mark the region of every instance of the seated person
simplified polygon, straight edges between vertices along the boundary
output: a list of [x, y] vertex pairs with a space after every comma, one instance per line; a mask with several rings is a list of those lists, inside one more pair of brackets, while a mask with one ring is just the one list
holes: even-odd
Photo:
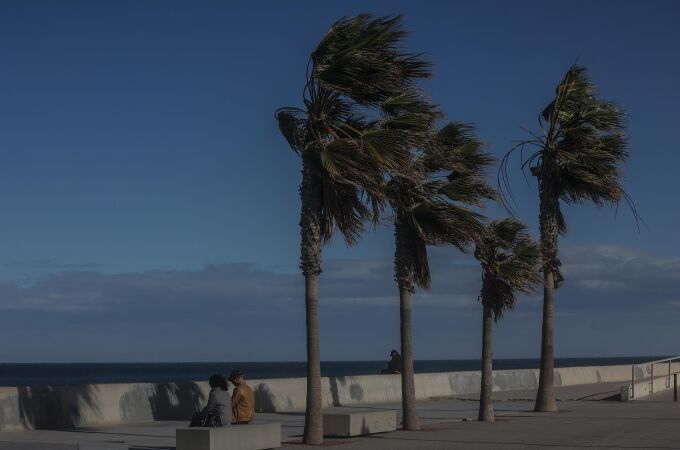
[[228, 426], [231, 424], [229, 410], [230, 401], [228, 393], [228, 384], [226, 378], [220, 374], [215, 374], [210, 376], [209, 380], [209, 384], [211, 388], [208, 399], [208, 403], [202, 411], [195, 413], [191, 420], [190, 427], [215, 427]]
[[232, 424], [246, 424], [252, 421], [255, 415], [254, 410], [254, 395], [252, 390], [246, 383], [241, 372], [237, 370], [233, 370], [230, 375], [229, 380], [235, 386], [231, 397], [232, 419]]
[[390, 354], [390, 360], [387, 369], [383, 369], [380, 374], [400, 374], [402, 370], [402, 361], [401, 356], [397, 350], [392, 350]]

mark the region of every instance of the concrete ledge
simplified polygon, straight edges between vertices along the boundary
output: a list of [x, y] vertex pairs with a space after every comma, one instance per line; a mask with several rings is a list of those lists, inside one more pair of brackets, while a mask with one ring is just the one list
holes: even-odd
[[83, 442], [78, 442], [77, 450], [128, 450], [129, 446], [122, 442], [99, 442], [85, 441]]
[[[146, 383], [0, 387], [0, 431], [69, 428], [141, 421], [179, 420], [188, 422], [194, 412], [199, 411], [207, 401], [209, 386], [204, 382], [188, 383]], [[401, 379], [399, 375], [362, 375], [341, 377], [323, 377], [321, 382], [323, 408], [401, 401]], [[254, 393], [256, 412], [303, 411], [306, 403], [306, 380], [301, 378], [249, 380]], [[416, 399], [441, 398], [478, 393], [480, 388], [480, 372], [475, 371], [415, 374]], [[605, 366], [560, 368], [555, 370], [555, 386], [612, 382], [631, 383], [631, 365]], [[493, 391], [501, 391], [536, 388], [538, 383], [538, 370], [534, 369], [494, 370], [493, 379]], [[636, 380], [651, 376], [651, 367], [637, 367]], [[665, 367], [657, 366], [654, 375], [661, 375]], [[671, 367], [674, 372], [680, 370], [680, 362]]]
[[364, 411], [348, 408], [334, 408], [336, 409], [323, 411], [323, 432], [324, 436], [337, 437], [348, 437], [395, 431], [396, 429], [396, 411], [392, 410], [364, 410]]
[[246, 425], [237, 425], [215, 428], [180, 428], [176, 430], [176, 450], [261, 450], [281, 447], [281, 423], [251, 424]]

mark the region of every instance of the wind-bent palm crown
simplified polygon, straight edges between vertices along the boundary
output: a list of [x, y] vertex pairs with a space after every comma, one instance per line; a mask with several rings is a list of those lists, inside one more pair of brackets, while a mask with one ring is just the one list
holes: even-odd
[[488, 225], [477, 243], [474, 255], [480, 262], [483, 272], [484, 284], [482, 299], [492, 308], [494, 315], [494, 320], [498, 321], [506, 310], [513, 308], [516, 302], [515, 291], [528, 293], [542, 281], [539, 270], [541, 255], [539, 246], [532, 238], [525, 225], [514, 219], [507, 218], [495, 220]]
[[452, 122], [439, 129], [430, 129], [429, 138], [413, 147], [409, 163], [402, 172], [407, 174], [393, 174], [387, 186], [388, 197], [402, 228], [406, 227], [408, 235], [404, 237], [409, 243], [406, 254], [402, 254], [398, 248], [395, 263], [395, 277], [397, 282], [412, 290], [415, 284], [423, 288], [429, 288], [430, 278], [426, 246], [449, 244], [463, 250], [478, 238], [483, 226], [483, 216], [471, 208], [482, 206], [483, 200], [494, 198], [496, 193], [486, 182], [486, 170], [494, 161], [493, 157], [483, 151], [481, 143], [474, 134], [474, 128], [468, 124]]
[[429, 63], [417, 56], [400, 50], [401, 41], [406, 36], [400, 16], [376, 18], [369, 15], [360, 15], [352, 18], [345, 17], [334, 24], [310, 57], [304, 96], [305, 108], [285, 107], [276, 111], [280, 129], [290, 145], [313, 169], [323, 184], [322, 236], [325, 241], [330, 239], [336, 226], [349, 244], [355, 243], [363, 230], [367, 218], [376, 220], [384, 204], [381, 192], [387, 170], [397, 171], [403, 167], [409, 156], [405, 129], [381, 126], [381, 109], [398, 111], [410, 105], [403, 96], [419, 79], [431, 76]]
[[[560, 234], [566, 234], [566, 222], [561, 212], [559, 200], [568, 204], [578, 204], [591, 201], [598, 206], [626, 201], [637, 221], [639, 216], [632, 200], [621, 186], [623, 176], [620, 166], [629, 156], [627, 139], [625, 133], [625, 113], [613, 103], [598, 99], [595, 85], [588, 79], [586, 67], [573, 65], [557, 86], [554, 100], [543, 110], [538, 119], [542, 134], [529, 131], [533, 138], [522, 141], [503, 157], [499, 171], [499, 189], [513, 197], [507, 175], [508, 160], [515, 151], [522, 150], [528, 145], [538, 149], [525, 158], [522, 154], [521, 167], [530, 171], [554, 197], [556, 204], [557, 223]], [[559, 269], [560, 262], [555, 254], [550, 261], [543, 261], [551, 266], [556, 275], [556, 286], [562, 278]]]

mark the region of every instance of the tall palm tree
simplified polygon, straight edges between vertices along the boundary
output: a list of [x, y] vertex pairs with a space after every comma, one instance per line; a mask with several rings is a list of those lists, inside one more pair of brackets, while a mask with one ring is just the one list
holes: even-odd
[[501, 163], [500, 176], [502, 185], [509, 191], [507, 176], [507, 160], [513, 152], [532, 145], [535, 149], [527, 158], [522, 157], [522, 169], [528, 168], [538, 181], [540, 209], [539, 221], [542, 258], [544, 295], [539, 386], [534, 411], [557, 411], [554, 392], [554, 348], [553, 333], [554, 291], [563, 282], [558, 255], [558, 234], [566, 234], [566, 223], [561, 210], [561, 202], [568, 204], [581, 204], [591, 201], [597, 206], [616, 205], [623, 200], [628, 204], [637, 220], [639, 216], [631, 199], [621, 186], [622, 174], [620, 166], [629, 156], [623, 112], [613, 103], [598, 99], [595, 86], [588, 78], [586, 68], [574, 64], [558, 84], [554, 98], [539, 116], [540, 133], [529, 132], [532, 138], [522, 141], [505, 156]]
[[394, 275], [399, 289], [402, 362], [402, 393], [403, 429], [417, 431], [420, 427], [416, 410], [413, 362], [411, 317], [412, 313], [411, 299], [416, 286], [427, 289], [431, 286], [427, 252], [427, 245], [453, 245], [462, 251], [478, 238], [483, 226], [483, 217], [471, 208], [481, 206], [483, 199], [493, 198], [494, 192], [485, 181], [485, 169], [493, 163], [493, 158], [482, 150], [482, 145], [476, 137], [472, 126], [460, 123], [450, 123], [436, 132], [434, 136], [418, 148], [414, 146], [411, 160], [404, 166], [401, 174], [393, 174], [387, 185], [387, 195], [394, 213], [395, 241]]
[[299, 190], [301, 201], [301, 269], [305, 279], [306, 328], [307, 334], [307, 390], [305, 423], [303, 443], [318, 444], [322, 442], [321, 384], [318, 315], [318, 278], [321, 271], [321, 246], [330, 240], [336, 227], [349, 245], [356, 243], [369, 218], [376, 218], [384, 203], [380, 196], [386, 170], [399, 170], [409, 155], [401, 130], [380, 129], [376, 125], [382, 105], [412, 88], [417, 80], [430, 76], [429, 64], [416, 55], [403, 52], [399, 46], [406, 34], [403, 29], [401, 17], [374, 17], [366, 15], [339, 19], [321, 40], [309, 59], [304, 96], [304, 108], [287, 107], [277, 110], [276, 115], [281, 132], [302, 161], [302, 179]]
[[480, 262], [482, 269], [482, 286], [480, 297], [483, 308], [482, 363], [479, 421], [494, 421], [494, 414], [492, 392], [492, 333], [493, 323], [498, 321], [508, 309], [512, 309], [516, 302], [515, 291], [528, 293], [542, 280], [539, 272], [540, 264], [540, 249], [523, 224], [515, 219], [499, 219], [490, 223], [477, 243], [474, 255]]

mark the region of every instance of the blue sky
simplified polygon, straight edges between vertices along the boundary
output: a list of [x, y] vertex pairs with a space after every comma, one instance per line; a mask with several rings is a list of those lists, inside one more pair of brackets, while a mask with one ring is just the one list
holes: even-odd
[[[279, 134], [272, 112], [281, 105], [299, 105], [308, 55], [324, 32], [339, 16], [364, 12], [405, 15], [411, 51], [423, 52], [435, 63], [435, 77], [424, 85], [452, 120], [474, 122], [492, 154], [501, 155], [525, 134], [519, 126], [532, 127], [565, 70], [576, 60], [588, 67], [604, 98], [615, 100], [628, 111], [632, 158], [625, 167], [626, 184], [649, 228], [638, 232], [628, 210], [566, 207], [569, 235], [562, 243], [568, 281], [558, 295], [557, 353], [560, 357], [674, 353], [669, 341], [680, 314], [680, 246], [677, 171], [680, 161], [675, 129], [680, 121], [679, 3], [671, 1], [629, 2], [570, 2], [568, 9], [551, 2], [282, 2], [22, 1], [0, 2], [0, 293], [0, 339], [14, 344], [0, 348], [0, 361], [304, 360], [302, 281], [296, 270], [299, 251], [299, 162]], [[321, 315], [323, 359], [378, 359], [398, 344], [398, 306], [391, 274], [392, 231], [387, 227], [367, 235], [356, 248], [347, 249], [340, 239], [324, 250]], [[433, 252], [434, 290], [416, 297], [415, 336], [416, 358], [467, 358], [479, 355], [478, 271], [473, 260], [448, 248]], [[498, 357], [537, 357], [539, 298], [527, 297], [499, 326], [496, 353]], [[517, 168], [513, 177], [521, 217], [535, 230], [537, 219], [536, 186], [526, 185]], [[204, 348], [216, 336], [227, 336], [225, 348]]]

